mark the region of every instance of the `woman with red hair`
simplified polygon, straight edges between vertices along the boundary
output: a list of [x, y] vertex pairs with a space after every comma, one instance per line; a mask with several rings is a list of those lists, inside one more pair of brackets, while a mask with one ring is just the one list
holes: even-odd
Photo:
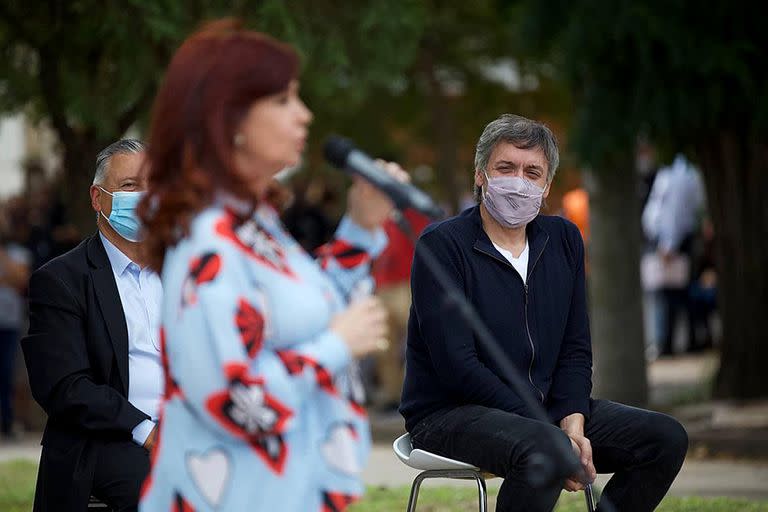
[[349, 370], [351, 361], [386, 344], [386, 313], [374, 298], [362, 298], [346, 304], [354, 288], [368, 279], [369, 262], [387, 243], [380, 226], [391, 210], [391, 202], [364, 182], [355, 182], [350, 189], [347, 212], [332, 242], [322, 248], [320, 262], [311, 259], [283, 228], [268, 199], [276, 172], [299, 163], [312, 115], [298, 96], [298, 57], [291, 48], [262, 34], [244, 30], [234, 21], [218, 21], [190, 36], [174, 55], [154, 105], [148, 150], [149, 190], [140, 208], [151, 265], [161, 271], [164, 291], [161, 340], [166, 370], [166, 389], [159, 434], [152, 453], [152, 470], [142, 490], [141, 509], [146, 511], [257, 510], [342, 510], [363, 491], [358, 477], [370, 446], [368, 422], [355, 392], [360, 384]]

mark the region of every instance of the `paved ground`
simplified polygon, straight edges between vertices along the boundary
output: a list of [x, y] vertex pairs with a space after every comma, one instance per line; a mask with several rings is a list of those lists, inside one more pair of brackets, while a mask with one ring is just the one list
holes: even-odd
[[[680, 496], [726, 496], [753, 499], [768, 499], [768, 461], [760, 462], [695, 460], [688, 458], [670, 493]], [[377, 443], [364, 473], [364, 480], [368, 485], [392, 487], [410, 485], [417, 472], [399, 462], [388, 444]], [[34, 439], [27, 439], [23, 442], [16, 444], [0, 444], [0, 463], [15, 459], [23, 459], [38, 462], [41, 449]], [[471, 485], [471, 483], [453, 480], [428, 481], [425, 485], [425, 491], [432, 485]], [[493, 489], [498, 487], [500, 480], [489, 480], [489, 488]], [[607, 476], [600, 475], [598, 483], [603, 485], [607, 480]]]
[[[694, 444], [689, 452], [689, 457], [671, 490], [673, 495], [726, 496], [768, 500], [768, 457], [757, 460], [703, 459], [702, 456], [725, 453], [736, 453], [752, 457], [768, 454], [768, 400], [749, 404], [736, 404], [720, 402], [704, 402], [675, 408], [674, 413], [685, 423]], [[716, 368], [717, 360], [713, 353], [655, 361], [649, 368], [652, 402], [674, 402], [699, 390], [702, 382], [708, 381]], [[369, 463], [364, 473], [366, 484], [380, 486], [409, 486], [417, 472], [401, 464], [392, 453], [390, 442], [404, 431], [402, 419], [397, 413], [381, 415], [374, 412], [371, 416], [376, 443]], [[40, 460], [39, 434], [28, 434], [24, 441], [16, 444], [0, 443], [0, 463], [13, 459]], [[434, 485], [473, 485], [468, 482], [444, 480], [425, 484], [425, 490]], [[500, 480], [491, 480], [488, 485], [492, 489], [498, 487]], [[608, 477], [600, 476], [597, 484], [604, 484]]]
[[[753, 499], [768, 499], [768, 462], [758, 462], [708, 461], [689, 459], [684, 465], [671, 490], [671, 494], [678, 496], [723, 496]], [[404, 465], [397, 460], [389, 446], [377, 444], [374, 448], [370, 461], [364, 473], [366, 484], [387, 487], [409, 485], [418, 472]], [[474, 486], [472, 482], [452, 480], [441, 480], [424, 483], [425, 489], [432, 485], [461, 485]], [[599, 475], [598, 485], [604, 485], [610, 475]], [[495, 479], [488, 482], [489, 488], [497, 488], [501, 480]]]

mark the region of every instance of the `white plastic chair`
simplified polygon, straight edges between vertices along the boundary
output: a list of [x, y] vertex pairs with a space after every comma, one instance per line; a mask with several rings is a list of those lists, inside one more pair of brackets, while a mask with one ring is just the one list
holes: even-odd
[[[413, 449], [409, 434], [407, 433], [397, 438], [393, 443], [393, 449], [399, 460], [408, 466], [423, 471], [416, 476], [412, 485], [408, 503], [407, 512], [415, 512], [420, 486], [424, 479], [431, 478], [473, 479], [477, 482], [479, 503], [479, 512], [487, 512], [487, 492], [484, 478], [492, 478], [496, 476], [485, 472], [470, 464], [445, 457], [420, 449]], [[587, 510], [592, 512], [596, 509], [591, 485], [587, 485], [584, 491]]]
[[399, 460], [408, 466], [421, 471], [414, 480], [412, 485], [408, 503], [407, 512], [415, 512], [420, 487], [423, 480], [430, 478], [447, 478], [475, 480], [478, 488], [479, 512], [487, 512], [487, 492], [485, 482], [485, 474], [478, 468], [469, 464], [435, 454], [419, 449], [413, 449], [411, 444], [410, 435], [406, 433], [398, 438], [393, 443], [393, 449]]

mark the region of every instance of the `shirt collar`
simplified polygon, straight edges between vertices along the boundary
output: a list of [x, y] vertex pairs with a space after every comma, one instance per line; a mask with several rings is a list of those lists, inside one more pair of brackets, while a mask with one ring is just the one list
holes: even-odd
[[99, 231], [99, 235], [103, 244], [112, 268], [116, 275], [122, 275], [129, 266], [134, 262], [120, 250]]

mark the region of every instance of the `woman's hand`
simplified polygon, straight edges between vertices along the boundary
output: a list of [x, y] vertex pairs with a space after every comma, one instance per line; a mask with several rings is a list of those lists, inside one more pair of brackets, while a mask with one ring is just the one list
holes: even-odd
[[380, 350], [386, 347], [388, 333], [387, 312], [377, 297], [366, 297], [352, 303], [347, 309], [334, 316], [330, 324], [330, 329], [342, 338], [347, 345], [353, 357], [360, 358], [376, 350]]
[[[349, 189], [347, 214], [356, 224], [369, 231], [379, 228], [389, 216], [394, 206], [389, 198], [363, 178], [355, 176], [353, 184]], [[405, 183], [410, 181], [408, 174], [396, 163], [379, 160], [375, 162], [387, 173], [397, 180]]]

